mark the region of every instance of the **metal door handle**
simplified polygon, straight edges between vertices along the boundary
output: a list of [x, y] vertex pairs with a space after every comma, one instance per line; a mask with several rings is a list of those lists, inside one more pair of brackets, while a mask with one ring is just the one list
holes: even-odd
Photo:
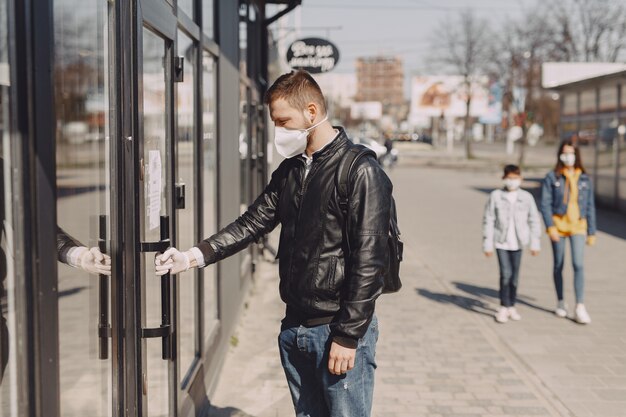
[[[111, 335], [111, 328], [108, 317], [109, 315], [109, 287], [108, 276], [101, 274], [99, 276], [99, 287], [98, 291], [99, 295], [99, 310], [98, 327], [99, 349], [99, 359], [106, 360], [109, 358], [108, 351], [108, 340]], [[99, 215], [99, 235], [98, 246], [101, 253], [106, 254], [106, 237], [107, 215]]]
[[[161, 326], [154, 328], [141, 328], [141, 338], [162, 338], [162, 358], [167, 361], [174, 358], [172, 346], [171, 301], [171, 283], [170, 272], [161, 276]], [[169, 231], [169, 216], [160, 216], [160, 242], [141, 242], [141, 252], [163, 252], [170, 246]]]

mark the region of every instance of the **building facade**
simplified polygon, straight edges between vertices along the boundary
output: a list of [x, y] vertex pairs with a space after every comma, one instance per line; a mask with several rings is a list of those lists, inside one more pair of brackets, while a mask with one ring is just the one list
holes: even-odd
[[552, 86], [550, 87], [559, 92], [561, 106], [560, 129], [561, 140], [572, 138], [577, 141], [580, 146], [583, 161], [594, 182], [597, 201], [602, 204], [626, 212], [626, 139], [619, 126], [626, 126], [626, 71], [620, 71]]
[[376, 101], [381, 102], [383, 106], [392, 105], [397, 106], [405, 103], [404, 92], [404, 70], [402, 60], [398, 57], [390, 57], [379, 56], [375, 57], [364, 57], [358, 58], [356, 62], [357, 90], [355, 100], [361, 102]]
[[[267, 179], [267, 115], [261, 99], [268, 86], [268, 25], [297, 6], [301, 0], [49, 0], [0, 0], [0, 160], [1, 164], [0, 316], [0, 416], [46, 416], [199, 416], [206, 411], [263, 242], [209, 268], [158, 278], [154, 269], [154, 255], [170, 246], [186, 249], [233, 220], [263, 188]], [[74, 266], [65, 244], [97, 248], [111, 259], [111, 276], [90, 274]]]

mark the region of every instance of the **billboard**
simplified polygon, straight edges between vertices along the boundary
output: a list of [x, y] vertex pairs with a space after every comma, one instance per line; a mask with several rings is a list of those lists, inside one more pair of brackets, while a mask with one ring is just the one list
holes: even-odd
[[[417, 120], [433, 117], [442, 117], [451, 118], [464, 117], [466, 112], [466, 99], [467, 95], [462, 76], [416, 76], [412, 78], [410, 119]], [[470, 115], [474, 117], [483, 117], [489, 113], [489, 93], [486, 86], [486, 79], [480, 79], [472, 83], [472, 98], [470, 108]]]

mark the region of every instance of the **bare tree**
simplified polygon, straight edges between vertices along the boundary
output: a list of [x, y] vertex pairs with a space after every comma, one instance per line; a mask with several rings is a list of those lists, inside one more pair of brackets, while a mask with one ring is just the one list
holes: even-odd
[[551, 24], [556, 30], [554, 40], [554, 48], [558, 55], [559, 60], [567, 61], [602, 62], [615, 62], [626, 53], [626, 2], [614, 0], [551, 0], [548, 4], [550, 8]]
[[473, 157], [470, 136], [468, 132], [471, 118], [472, 85], [483, 72], [489, 59], [489, 46], [490, 30], [487, 20], [477, 17], [472, 10], [468, 9], [459, 14], [453, 22], [447, 20], [442, 22], [432, 41], [433, 50], [432, 57], [434, 62], [463, 77], [463, 86], [466, 97], [466, 111], [464, 121], [463, 139], [465, 143], [466, 157], [469, 159]]
[[537, 111], [541, 102], [540, 97], [543, 93], [540, 86], [541, 63], [554, 58], [554, 41], [555, 33], [548, 21], [546, 10], [542, 8], [524, 12], [518, 19], [505, 21], [501, 29], [491, 45], [491, 61], [489, 67], [489, 73], [500, 80], [504, 87], [504, 92], [510, 115], [513, 111], [518, 114], [517, 124], [522, 128], [523, 134], [520, 144], [519, 164], [524, 165], [528, 128], [535, 120]]

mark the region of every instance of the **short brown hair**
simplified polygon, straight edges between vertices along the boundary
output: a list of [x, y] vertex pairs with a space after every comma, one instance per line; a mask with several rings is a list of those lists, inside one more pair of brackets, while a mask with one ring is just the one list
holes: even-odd
[[325, 116], [326, 112], [326, 102], [320, 87], [311, 75], [302, 69], [281, 75], [266, 92], [265, 97], [265, 103], [269, 105], [274, 101], [281, 98], [286, 100], [290, 106], [300, 110], [305, 110], [308, 104], [313, 102], [319, 105], [320, 109]]
[[503, 178], [505, 178], [510, 174], [520, 175], [521, 177], [521, 171], [519, 167], [520, 166], [510, 164], [511, 165], [506, 165], [504, 168]]

